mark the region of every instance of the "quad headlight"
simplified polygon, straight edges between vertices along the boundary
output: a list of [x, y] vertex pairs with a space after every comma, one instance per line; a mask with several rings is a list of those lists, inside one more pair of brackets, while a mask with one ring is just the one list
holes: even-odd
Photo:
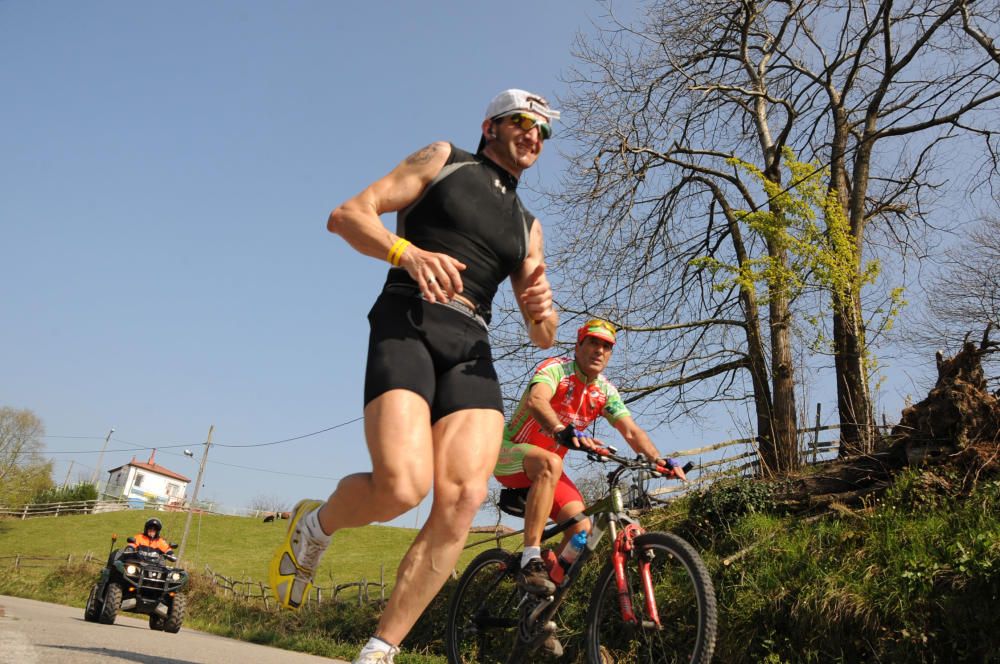
[[181, 573], [175, 571], [170, 573], [169, 578], [172, 581], [179, 581], [182, 577]]
[[125, 565], [125, 570], [126, 574], [131, 575], [136, 575], [140, 569], [136, 565], [132, 564]]

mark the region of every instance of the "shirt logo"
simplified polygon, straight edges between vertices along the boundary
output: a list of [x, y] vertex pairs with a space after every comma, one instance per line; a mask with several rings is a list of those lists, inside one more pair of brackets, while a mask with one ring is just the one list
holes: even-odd
[[495, 178], [493, 182], [494, 186], [503, 194], [506, 194], [506, 187], [500, 182], [499, 178]]

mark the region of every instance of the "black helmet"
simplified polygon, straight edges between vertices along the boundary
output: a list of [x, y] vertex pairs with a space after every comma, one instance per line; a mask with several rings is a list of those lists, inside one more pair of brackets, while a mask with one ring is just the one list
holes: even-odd
[[143, 531], [143, 534], [147, 534], [150, 529], [154, 529], [156, 533], [154, 539], [159, 536], [162, 526], [161, 522], [155, 518], [151, 518], [146, 521]]

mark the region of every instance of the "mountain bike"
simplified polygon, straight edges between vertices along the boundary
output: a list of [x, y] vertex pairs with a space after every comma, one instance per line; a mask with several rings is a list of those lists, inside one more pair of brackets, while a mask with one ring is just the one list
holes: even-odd
[[[715, 646], [717, 617], [714, 589], [705, 564], [694, 548], [680, 537], [670, 532], [645, 532], [638, 520], [627, 512], [622, 489], [626, 477], [639, 478], [633, 486], [645, 491], [644, 476], [671, 477], [674, 471], [645, 458], [629, 459], [619, 456], [612, 446], [587, 453], [592, 461], [616, 464], [607, 474], [608, 494], [576, 517], [554, 525], [543, 532], [544, 542], [586, 517], [594, 519], [588, 542], [552, 595], [543, 598], [519, 591], [515, 580], [522, 554], [498, 548], [485, 551], [472, 560], [460, 579], [449, 605], [445, 639], [448, 661], [452, 664], [533, 662], [543, 658], [541, 645], [558, 630], [555, 618], [561, 604], [606, 535], [610, 535], [611, 545], [604, 555], [607, 560], [595, 583], [587, 610], [583, 654], [590, 664], [657, 663], [679, 662], [701, 664], [710, 662]], [[511, 505], [510, 494], [500, 502], [505, 513], [523, 516], [523, 506]]]

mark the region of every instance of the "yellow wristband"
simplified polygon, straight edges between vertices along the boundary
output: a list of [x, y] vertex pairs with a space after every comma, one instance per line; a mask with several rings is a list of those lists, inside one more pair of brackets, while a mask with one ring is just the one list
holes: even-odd
[[400, 238], [393, 244], [388, 253], [387, 257], [387, 261], [394, 266], [398, 266], [400, 262], [401, 258], [407, 247], [409, 247], [412, 243], [405, 239]]

